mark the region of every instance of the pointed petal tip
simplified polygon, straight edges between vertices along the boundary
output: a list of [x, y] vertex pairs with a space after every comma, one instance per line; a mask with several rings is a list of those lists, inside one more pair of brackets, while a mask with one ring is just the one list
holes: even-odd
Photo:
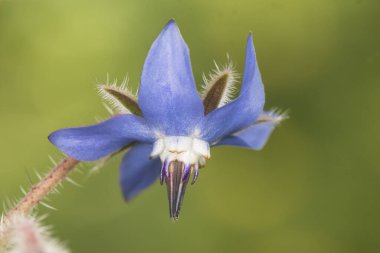
[[48, 137], [47, 137], [50, 142], [54, 145], [56, 145], [56, 142], [59, 141], [59, 134], [60, 130], [57, 130], [53, 132], [48, 135]]
[[253, 41], [253, 35], [252, 31], [250, 31], [247, 39], [247, 48], [250, 47], [254, 48]]
[[136, 197], [140, 192], [141, 191], [124, 191], [124, 189], [121, 189], [123, 199], [126, 204], [131, 204], [129, 203], [133, 202]]
[[122, 198], [124, 199], [125, 204], [129, 204], [128, 205], [134, 202], [136, 198], [140, 193], [141, 192], [137, 192], [130, 194], [124, 194], [122, 191], [122, 196], [123, 194]]
[[170, 29], [175, 29], [179, 31], [178, 25], [176, 23], [174, 19], [175, 18], [173, 18], [169, 20], [165, 26], [163, 30], [163, 31], [172, 30]]
[[53, 134], [56, 132], [52, 132], [54, 133], [49, 134], [47, 138], [53, 145], [54, 143], [53, 144], [54, 139], [53, 141], [54, 137]]
[[[61, 130], [57, 130], [48, 135], [48, 137], [47, 137], [50, 143], [51, 143], [59, 149], [60, 149], [62, 153], [71, 157], [77, 160], [85, 161], [85, 159], [79, 159], [81, 158], [75, 155], [77, 154], [68, 154], [66, 151], [62, 150], [61, 149], [61, 145], [66, 145], [63, 143], [65, 140], [66, 139], [62, 138], [62, 128]], [[90, 161], [92, 160], [88, 160], [86, 161]]]
[[[256, 52], [253, 40], [253, 36], [252, 32], [250, 32], [247, 39], [246, 48], [246, 60], [252, 61], [251, 60], [257, 61], [256, 60]], [[245, 62], [245, 66], [247, 66], [247, 62]]]

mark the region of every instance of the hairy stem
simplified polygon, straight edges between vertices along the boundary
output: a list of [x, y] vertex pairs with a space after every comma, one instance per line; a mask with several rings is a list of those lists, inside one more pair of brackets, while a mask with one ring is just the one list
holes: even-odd
[[36, 185], [28, 192], [24, 198], [19, 201], [17, 205], [6, 214], [6, 217], [11, 217], [15, 214], [27, 214], [57, 186], [67, 175], [80, 161], [74, 159], [70, 157], [66, 157], [46, 176]]

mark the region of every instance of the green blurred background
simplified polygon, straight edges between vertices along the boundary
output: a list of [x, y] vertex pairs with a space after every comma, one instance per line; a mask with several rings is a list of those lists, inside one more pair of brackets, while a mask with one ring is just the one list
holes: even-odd
[[107, 117], [95, 88], [96, 84], [105, 81], [107, 76], [121, 80], [128, 73], [132, 87], [136, 90], [144, 59], [151, 44], [168, 20], [175, 18], [190, 48], [195, 79], [201, 84], [201, 74], [213, 69], [213, 60], [224, 64], [227, 52], [237, 66], [238, 71], [243, 72], [245, 37], [252, 31], [267, 95], [267, 108], [278, 107], [291, 110], [291, 118], [278, 128], [263, 151], [259, 152], [229, 147], [215, 148], [196, 185], [188, 189], [180, 221], [174, 224], [169, 219], [165, 188], [156, 183], [128, 205], [123, 202], [118, 185], [119, 156], [97, 174], [87, 179], [87, 166], [72, 177], [84, 187], [79, 188], [66, 182], [60, 195], [52, 196], [49, 203], [59, 210], [53, 212], [41, 206], [39, 213], [51, 213], [45, 223], [53, 224], [55, 233], [75, 252], [255, 252], [259, 253], [284, 252], [380, 252], [380, 246], [380, 169], [379, 139], [380, 119], [380, 0], [329, 0], [173, 1], [121, 1], [26, 0], [22, 1], [0, 0], [0, 152], [1, 156], [0, 181], [0, 202], [20, 197], [19, 185], [26, 187], [37, 180], [33, 170], [46, 173], [51, 165], [47, 156], [59, 157], [59, 152], [45, 138], [50, 132], [59, 128], [94, 123], [96, 117]]

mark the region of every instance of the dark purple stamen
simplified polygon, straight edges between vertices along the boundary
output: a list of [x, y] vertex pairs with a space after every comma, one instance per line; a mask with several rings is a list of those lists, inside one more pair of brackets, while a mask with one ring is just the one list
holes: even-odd
[[194, 172], [193, 179], [191, 184], [193, 185], [196, 181], [198, 177], [198, 167], [196, 164], [194, 167]]
[[167, 174], [166, 171], [167, 173], [167, 167], [166, 169], [167, 165], [167, 163], [165, 160], [163, 164], [162, 163], [160, 178], [160, 184], [163, 185], [164, 178], [165, 178]]
[[185, 164], [185, 166], [183, 174], [182, 181], [187, 181], [189, 178], [191, 171], [191, 165], [189, 165]]

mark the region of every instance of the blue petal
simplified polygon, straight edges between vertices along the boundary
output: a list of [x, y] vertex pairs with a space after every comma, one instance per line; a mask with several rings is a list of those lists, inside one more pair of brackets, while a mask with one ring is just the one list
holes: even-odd
[[171, 135], [187, 135], [192, 133], [195, 125], [203, 116], [204, 110], [202, 102], [196, 88], [192, 72], [188, 48], [181, 35], [179, 29], [172, 19], [165, 27], [153, 44], [145, 61], [142, 73], [140, 86], [138, 103], [142, 111], [145, 118], [160, 131], [164, 134]]
[[119, 150], [134, 141], [147, 142], [153, 142], [154, 140], [150, 130], [143, 119], [134, 115], [121, 115], [95, 125], [85, 127], [61, 129], [53, 133], [47, 138], [64, 153], [78, 160], [85, 161], [94, 161]]
[[125, 199], [129, 200], [139, 193], [141, 191], [149, 186], [159, 177], [160, 173], [160, 169], [161, 161], [158, 159], [150, 160], [149, 157], [150, 153], [152, 150], [152, 145], [148, 144], [138, 144], [132, 148], [124, 157], [120, 169], [120, 182], [123, 194]]
[[270, 135], [274, 129], [277, 124], [276, 122], [262, 122], [260, 123], [256, 123], [238, 132], [228, 136], [224, 137], [221, 141], [216, 144], [216, 146], [220, 146], [224, 145], [229, 146], [235, 146], [244, 147], [256, 150], [261, 150], [264, 146], [269, 138]]
[[241, 129], [245, 128], [253, 123], [263, 111], [263, 107], [265, 102], [265, 97], [263, 85], [260, 72], [259, 71], [256, 60], [254, 47], [251, 33], [248, 38], [246, 49], [246, 55], [245, 68], [241, 90], [238, 98], [224, 106], [213, 111], [206, 116], [201, 125], [200, 128], [202, 132], [202, 139], [206, 140], [212, 143], [222, 138], [223, 137]]

